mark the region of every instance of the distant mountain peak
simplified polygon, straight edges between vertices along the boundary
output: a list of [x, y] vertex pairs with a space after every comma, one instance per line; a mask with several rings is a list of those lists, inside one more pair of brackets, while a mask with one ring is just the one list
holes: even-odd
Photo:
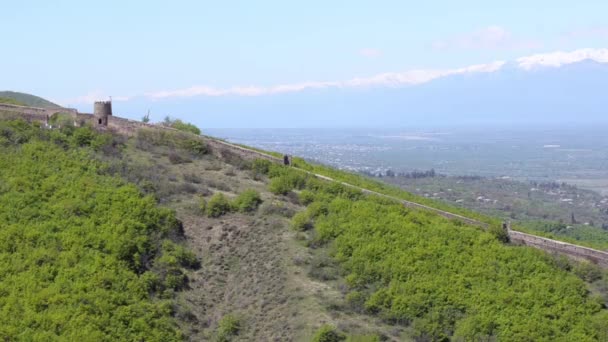
[[569, 52], [565, 52], [561, 51], [549, 53], [539, 54], [518, 58], [516, 61], [519, 68], [526, 70], [530, 70], [541, 67], [560, 67], [564, 65], [590, 60], [600, 63], [608, 63], [608, 48], [597, 49], [587, 48], [585, 49], [580, 49]]

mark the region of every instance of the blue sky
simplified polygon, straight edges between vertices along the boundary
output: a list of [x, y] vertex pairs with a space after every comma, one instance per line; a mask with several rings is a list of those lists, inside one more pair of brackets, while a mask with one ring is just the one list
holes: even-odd
[[[3, 3], [3, 18], [0, 22], [5, 48], [0, 56], [1, 71], [0, 88], [29, 92], [79, 107], [94, 98], [112, 95], [118, 99], [199, 87], [223, 88], [238, 87], [269, 87], [307, 82], [351, 80], [358, 77], [372, 77], [379, 74], [420, 69], [451, 69], [500, 60], [509, 60], [537, 53], [608, 47], [608, 1], [463, 1], [228, 1], [24, 1]], [[200, 90], [196, 96], [206, 96]]]

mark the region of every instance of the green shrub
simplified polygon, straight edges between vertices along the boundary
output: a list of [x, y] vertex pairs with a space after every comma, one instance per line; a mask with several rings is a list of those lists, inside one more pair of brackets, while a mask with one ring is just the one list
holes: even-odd
[[302, 190], [304, 191], [301, 191], [298, 197], [301, 204], [306, 205], [310, 204], [311, 203], [315, 200], [315, 195], [312, 191], [306, 190]]
[[255, 211], [262, 202], [260, 195], [256, 190], [248, 189], [243, 192], [236, 197], [232, 203], [234, 209], [240, 212], [251, 212]]
[[286, 177], [277, 177], [279, 178], [274, 178], [270, 181], [269, 186], [269, 192], [270, 190], [273, 194], [280, 195], [285, 195], [294, 188]]
[[268, 160], [262, 159], [255, 159], [251, 165], [252, 171], [257, 174], [262, 174], [266, 175], [269, 171], [272, 163]]
[[299, 212], [292, 217], [291, 224], [292, 228], [298, 231], [303, 231], [311, 229], [313, 226], [308, 212], [304, 211], [300, 212]]
[[193, 124], [184, 122], [179, 119], [172, 119], [168, 116], [167, 116], [162, 124], [168, 127], [169, 127], [185, 132], [192, 133], [197, 135], [201, 135], [201, 130]]
[[588, 282], [592, 282], [598, 280], [602, 278], [602, 271], [600, 267], [587, 261], [583, 261], [576, 264], [573, 269], [573, 272], [582, 279]]
[[312, 342], [339, 342], [345, 340], [346, 336], [335, 329], [335, 327], [328, 325], [324, 325], [316, 331], [313, 337]]
[[203, 155], [208, 153], [208, 148], [207, 146], [202, 140], [198, 139], [187, 139], [184, 143], [184, 147], [189, 151], [195, 155], [199, 155], [197, 156]]
[[509, 242], [509, 237], [508, 233], [504, 228], [503, 230], [502, 225], [498, 225], [494, 224], [489, 226], [488, 231], [490, 233], [496, 237], [498, 241], [504, 242], [505, 243]]
[[206, 208], [206, 213], [208, 217], [219, 217], [230, 212], [232, 208], [230, 203], [228, 199], [221, 193], [215, 193], [208, 202]]
[[[170, 300], [152, 299], [164, 284], [177, 287], [186, 280], [180, 265], [192, 264], [192, 256], [179, 245], [161, 242], [171, 236], [179, 236], [179, 224], [170, 210], [158, 208], [153, 197], [143, 197], [136, 186], [102, 172], [103, 164], [91, 157], [90, 151], [77, 148], [66, 150], [48, 141], [48, 132], [29, 124], [29, 132], [23, 131], [30, 139], [18, 148], [0, 147], [0, 258], [2, 266], [0, 270], [0, 334], [2, 340], [51, 341], [182, 341], [184, 337], [171, 313]], [[81, 140], [78, 145], [92, 137], [84, 130], [74, 130]], [[168, 256], [164, 263], [161, 256]]]
[[233, 315], [229, 314], [224, 316], [223, 316], [218, 325], [217, 331], [216, 332], [216, 336], [215, 340], [218, 342], [226, 342], [231, 341], [232, 337], [236, 336], [241, 328], [239, 319]]
[[80, 127], [75, 129], [73, 134], [72, 137], [72, 145], [73, 145], [77, 147], [85, 146], [89, 146], [94, 137], [95, 134], [93, 130], [89, 127]]

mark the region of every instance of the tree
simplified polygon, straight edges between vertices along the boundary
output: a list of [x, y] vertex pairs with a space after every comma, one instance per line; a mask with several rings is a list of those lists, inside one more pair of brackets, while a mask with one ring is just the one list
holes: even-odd
[[143, 115], [142, 122], [147, 123], [149, 123], [150, 119], [150, 113], [148, 110], [148, 112], [144, 117]]

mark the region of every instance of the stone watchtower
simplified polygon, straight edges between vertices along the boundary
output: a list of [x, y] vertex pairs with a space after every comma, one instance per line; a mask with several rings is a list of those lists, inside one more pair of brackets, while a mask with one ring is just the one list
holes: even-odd
[[94, 117], [95, 125], [102, 126], [108, 126], [108, 116], [112, 116], [112, 108], [111, 101], [98, 101], [94, 103]]

